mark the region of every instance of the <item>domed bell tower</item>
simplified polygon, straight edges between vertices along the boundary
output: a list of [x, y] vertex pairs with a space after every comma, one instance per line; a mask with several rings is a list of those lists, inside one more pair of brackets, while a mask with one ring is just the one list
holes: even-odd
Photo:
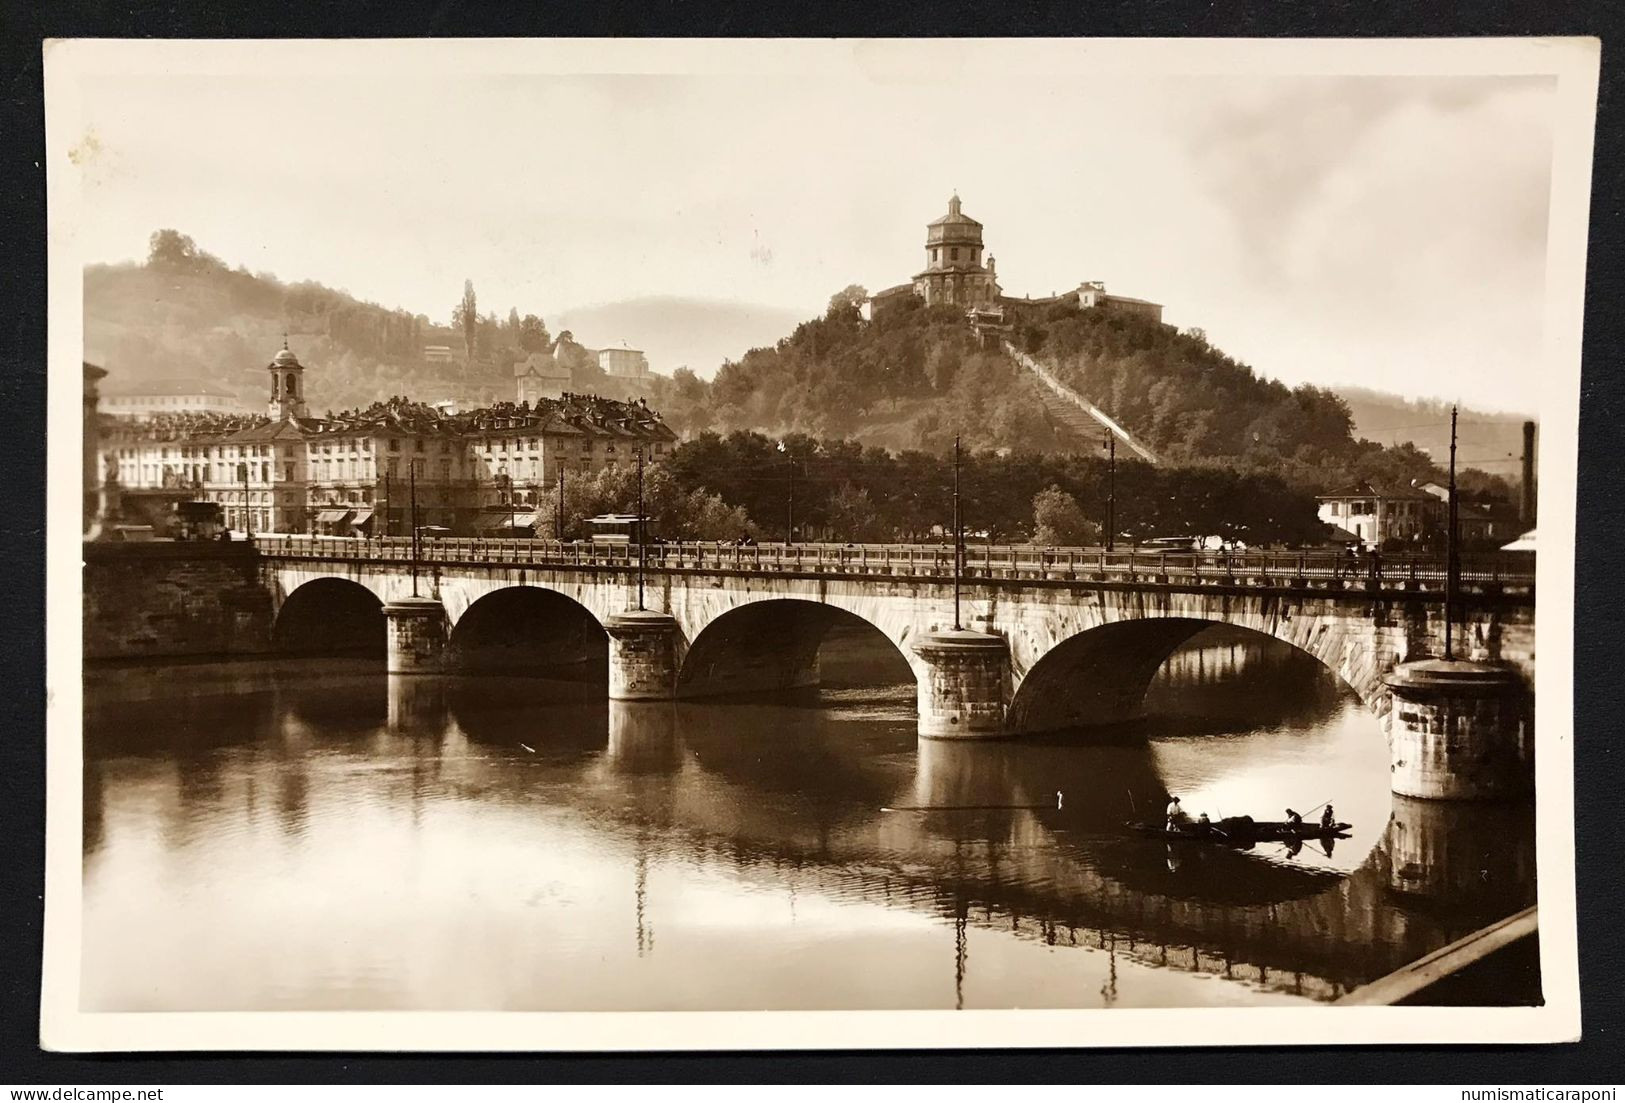
[[268, 366], [271, 386], [268, 415], [275, 421], [280, 421], [308, 417], [305, 396], [304, 368], [288, 347], [285, 336], [283, 347], [275, 356]]

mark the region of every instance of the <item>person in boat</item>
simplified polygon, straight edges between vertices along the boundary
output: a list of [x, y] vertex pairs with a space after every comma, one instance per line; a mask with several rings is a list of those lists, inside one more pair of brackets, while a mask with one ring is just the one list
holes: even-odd
[[1287, 808], [1285, 812], [1287, 819], [1287, 823], [1293, 826], [1300, 826], [1303, 822], [1302, 816], [1291, 808]]
[[1334, 825], [1335, 821], [1333, 806], [1329, 803], [1324, 807], [1320, 822], [1322, 828], [1329, 829]]
[[1166, 830], [1173, 833], [1179, 826], [1183, 825], [1187, 818], [1181, 806], [1180, 798], [1176, 795], [1171, 797], [1166, 809]]
[[1204, 811], [1199, 814], [1197, 821], [1198, 826], [1204, 830], [1211, 827], [1211, 819], [1207, 813]]

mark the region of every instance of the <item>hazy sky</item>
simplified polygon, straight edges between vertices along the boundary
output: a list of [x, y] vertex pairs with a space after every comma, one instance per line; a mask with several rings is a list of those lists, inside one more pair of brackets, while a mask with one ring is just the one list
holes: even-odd
[[[485, 309], [542, 313], [651, 294], [733, 299], [821, 312], [831, 292], [856, 281], [874, 290], [905, 280], [922, 265], [924, 228], [957, 188], [967, 213], [982, 221], [1006, 293], [1040, 295], [1099, 278], [1113, 291], [1166, 303], [1168, 322], [1202, 327], [1220, 348], [1285, 382], [1351, 383], [1514, 411], [1536, 407], [1554, 98], [1549, 78], [1263, 77], [977, 76], [963, 65], [950, 80], [917, 71], [898, 81], [828, 76], [475, 76], [416, 70], [389, 76], [264, 78], [104, 77], [85, 84], [89, 132], [100, 149], [86, 173], [86, 256], [108, 260], [142, 258], [152, 229], [173, 226], [230, 263], [341, 287], [362, 298], [446, 319], [469, 276]], [[639, 343], [634, 333], [593, 337]]]

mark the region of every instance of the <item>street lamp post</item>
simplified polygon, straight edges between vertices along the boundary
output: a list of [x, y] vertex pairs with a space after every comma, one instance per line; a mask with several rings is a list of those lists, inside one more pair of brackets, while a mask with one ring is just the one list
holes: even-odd
[[1456, 477], [1457, 433], [1457, 408], [1453, 406], [1452, 411], [1449, 469], [1448, 508], [1446, 543], [1446, 577], [1444, 601], [1445, 634], [1444, 641], [1444, 657], [1447, 662], [1453, 659], [1453, 628], [1455, 597], [1458, 581], [1458, 501]]
[[636, 528], [638, 540], [638, 608], [641, 612], [645, 607], [645, 574], [647, 537], [645, 515], [644, 488], [644, 449], [640, 446], [636, 449], [637, 463], [637, 515]]
[[1115, 435], [1108, 434], [1104, 443], [1109, 452], [1108, 469], [1108, 485], [1106, 531], [1106, 548], [1108, 552], [1114, 550], [1115, 526]]
[[794, 488], [795, 463], [793, 457], [786, 448], [788, 467], [787, 525], [786, 545], [794, 544]]
[[558, 490], [556, 505], [556, 529], [558, 542], [562, 543], [564, 538], [564, 506], [565, 484], [565, 468], [561, 459], [557, 480]]
[[411, 572], [414, 598], [419, 596], [418, 584], [419, 566], [419, 536], [418, 513], [415, 486], [416, 463], [409, 458], [410, 516], [412, 530], [411, 535]]
[[250, 505], [250, 480], [248, 463], [244, 462], [239, 464], [239, 473], [241, 474], [244, 491], [243, 506], [243, 526], [246, 538], [252, 541], [253, 533]]
[[960, 486], [960, 472], [961, 448], [960, 437], [956, 435], [954, 444], [953, 463], [953, 515], [954, 537], [953, 598], [954, 604], [954, 630], [958, 631], [962, 629], [961, 614], [961, 578], [963, 551]]

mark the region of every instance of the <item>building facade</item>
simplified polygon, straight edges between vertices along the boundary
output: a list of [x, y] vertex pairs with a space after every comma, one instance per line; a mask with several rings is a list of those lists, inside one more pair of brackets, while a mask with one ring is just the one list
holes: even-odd
[[623, 345], [619, 348], [606, 348], [599, 351], [598, 358], [600, 368], [608, 375], [614, 378], [637, 379], [645, 379], [649, 373], [649, 363], [643, 350], [629, 348]]
[[947, 304], [969, 308], [995, 306], [1000, 296], [992, 255], [983, 263], [983, 225], [962, 212], [960, 199], [956, 193], [950, 199], [947, 214], [927, 224], [926, 267], [913, 277], [913, 289], [928, 305]]
[[1443, 530], [1445, 515], [1444, 503], [1425, 491], [1409, 488], [1379, 488], [1365, 482], [1317, 497], [1319, 520], [1341, 530], [1368, 548], [1379, 548], [1391, 540], [1409, 544], [1419, 544], [1437, 537]]
[[1084, 281], [1075, 293], [1079, 306], [1085, 309], [1100, 309], [1136, 315], [1158, 323], [1162, 322], [1163, 305], [1151, 301], [1108, 293], [1104, 283], [1097, 281]]
[[519, 403], [533, 403], [546, 399], [558, 399], [572, 387], [572, 373], [568, 367], [558, 362], [550, 352], [535, 352], [514, 365], [515, 385], [515, 401]]
[[269, 364], [269, 415], [167, 414], [143, 420], [100, 419], [101, 462], [128, 500], [156, 521], [179, 501], [212, 501], [222, 505], [227, 527], [239, 531], [365, 536], [410, 533], [415, 502], [416, 523], [460, 534], [528, 529], [527, 518], [562, 472], [587, 474], [623, 460], [632, 463], [640, 447], [651, 460], [664, 456], [678, 438], [647, 405], [565, 393], [528, 402], [503, 403], [459, 413], [398, 397], [324, 418], [307, 417], [305, 368], [286, 346]]

